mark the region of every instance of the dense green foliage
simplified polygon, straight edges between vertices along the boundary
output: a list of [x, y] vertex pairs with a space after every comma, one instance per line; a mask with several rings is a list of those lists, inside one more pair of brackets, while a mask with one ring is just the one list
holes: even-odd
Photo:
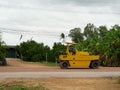
[[[70, 33], [70, 34], [74, 34], [71, 36], [72, 40], [73, 41], [78, 43], [77, 48], [81, 51], [87, 51], [91, 54], [101, 55], [100, 56], [101, 65], [108, 66], [120, 66], [120, 27], [119, 25], [115, 25], [111, 28], [109, 29], [108, 30], [106, 26], [95, 27], [93, 24], [86, 24], [88, 25], [84, 28], [84, 32], [82, 33], [78, 33], [80, 34], [79, 36], [84, 36], [79, 38], [78, 35], [77, 36], [75, 35], [76, 29], [76, 28], [71, 30]], [[82, 30], [80, 29], [79, 29], [80, 31]]]
[[24, 42], [20, 44], [20, 45], [16, 47], [17, 52], [18, 51], [21, 58], [26, 61], [30, 61], [39, 62], [44, 61], [55, 62], [59, 55], [59, 51], [63, 49], [64, 47], [65, 46], [60, 43], [54, 43], [53, 49], [51, 49], [47, 46], [43, 46], [45, 45], [42, 43], [38, 43], [34, 41], [30, 40], [31, 41]]
[[48, 46], [44, 46], [44, 44], [42, 43], [38, 43], [34, 41], [30, 40], [31, 41], [24, 42], [20, 44], [21, 45], [16, 47], [16, 48], [20, 54], [20, 56], [23, 60], [28, 61], [41, 61], [46, 60], [47, 55], [46, 57], [46, 55], [50, 53], [50, 48]]
[[77, 42], [78, 42], [78, 38], [80, 41], [83, 41], [83, 34], [81, 33], [81, 29], [79, 28], [74, 28], [76, 29], [71, 29], [70, 32], [69, 36], [72, 37], [72, 41]]
[[[71, 29], [69, 34], [68, 35], [65, 35], [63, 32], [60, 36], [63, 40], [64, 42], [66, 37], [67, 36], [71, 37], [72, 41], [79, 43], [77, 45], [78, 50], [82, 51], [86, 51], [90, 53], [91, 54], [100, 55], [100, 59], [101, 65], [106, 66], [120, 66], [120, 27], [119, 25], [115, 25], [109, 29], [105, 26], [101, 26], [97, 27], [93, 24], [90, 23], [86, 25], [86, 26], [83, 31], [81, 28], [77, 28]], [[61, 51], [62, 53], [62, 50], [64, 54], [66, 48], [67, 47], [60, 43], [54, 43], [53, 47], [51, 50], [48, 46], [44, 46], [44, 44], [42, 43], [38, 43], [34, 41], [27, 41], [22, 43], [18, 46], [17, 47], [18, 52], [20, 53], [20, 57], [24, 60], [29, 61], [33, 61], [37, 62], [42, 61], [46, 61], [55, 62], [58, 57]]]
[[1, 34], [0, 32], [0, 61], [4, 60], [6, 55], [6, 48], [3, 41], [2, 42]]

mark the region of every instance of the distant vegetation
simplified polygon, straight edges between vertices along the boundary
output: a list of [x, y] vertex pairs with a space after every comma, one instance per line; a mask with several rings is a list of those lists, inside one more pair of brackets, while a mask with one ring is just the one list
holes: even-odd
[[5, 44], [2, 40], [1, 35], [1, 31], [0, 33], [0, 61], [4, 60], [6, 55], [6, 48], [4, 44]]
[[101, 26], [97, 27], [93, 24], [89, 23], [90, 24], [87, 24], [82, 33], [81, 30], [82, 32], [81, 28], [75, 28], [70, 30], [70, 34], [68, 35], [73, 39], [71, 40], [78, 43], [78, 46], [77, 46], [80, 51], [87, 51], [91, 54], [101, 55], [100, 56], [101, 58], [100, 59], [101, 65], [106, 66], [120, 66], [120, 27], [119, 25], [115, 25], [109, 29], [105, 26]]
[[[83, 30], [79, 27], [70, 30], [70, 31], [68, 35], [63, 34], [65, 33], [61, 33], [60, 38], [64, 40], [62, 41], [65, 42], [65, 40], [66, 36], [68, 36], [72, 38], [70, 39], [74, 42], [78, 43], [77, 46], [77, 48], [81, 51], [87, 51], [91, 54], [100, 55], [100, 62], [102, 66], [120, 66], [120, 27], [119, 25], [115, 25], [108, 29], [106, 26], [101, 26], [97, 27], [93, 24], [90, 23], [85, 26], [84, 30]], [[42, 43], [36, 43], [38, 42], [31, 40], [26, 41], [28, 42], [24, 42], [20, 43], [20, 45], [16, 47], [17, 52], [18, 50], [19, 56], [19, 57], [26, 61], [41, 62], [46, 61], [52, 62], [56, 62], [56, 60], [58, 57], [61, 51], [64, 52], [65, 52], [65, 50], [66, 46], [59, 42], [55, 42], [51, 50], [49, 46], [46, 46]], [[5, 55], [5, 50], [2, 44], [4, 43], [2, 41], [0, 37], [0, 60], [4, 59]]]
[[42, 43], [38, 43], [32, 40], [29, 41], [29, 40], [26, 42], [24, 42], [20, 44], [20, 45], [16, 47], [17, 52], [18, 51], [20, 58], [21, 58], [26, 61], [41, 62], [45, 61], [48, 62], [56, 62], [57, 57], [58, 59], [59, 53], [59, 52], [65, 48], [65, 46], [60, 43], [54, 43], [54, 45], [52, 49], [51, 50], [49, 46], [46, 46]]

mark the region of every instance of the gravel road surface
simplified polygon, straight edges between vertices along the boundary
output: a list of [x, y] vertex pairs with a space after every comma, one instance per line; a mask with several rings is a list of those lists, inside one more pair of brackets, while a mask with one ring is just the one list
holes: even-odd
[[38, 64], [29, 63], [25, 62], [20, 61], [22, 60], [16, 59], [7, 59], [7, 61], [9, 65], [10, 66], [4, 67], [0, 67], [0, 78], [43, 78], [58, 77], [69, 77], [67, 78], [72, 77], [70, 78], [79, 77], [119, 77], [120, 75], [120, 67], [100, 67], [97, 69], [82, 68], [74, 69], [60, 69], [59, 66], [54, 67], [50, 67]]
[[62, 78], [60, 77], [64, 78], [68, 78], [83, 77], [119, 77], [120, 76], [120, 72], [1, 72], [0, 74], [0, 78], [49, 78], [53, 77]]

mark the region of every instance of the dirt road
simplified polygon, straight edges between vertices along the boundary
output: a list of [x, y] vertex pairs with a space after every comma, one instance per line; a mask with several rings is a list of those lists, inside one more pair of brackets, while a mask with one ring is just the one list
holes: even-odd
[[101, 67], [98, 69], [81, 68], [75, 69], [60, 69], [58, 66], [54, 67], [42, 66], [44, 65], [30, 63], [21, 61], [22, 60], [17, 59], [13, 60], [14, 59], [7, 59], [7, 61], [10, 66], [4, 67], [0, 67], [0, 78], [43, 78], [58, 77], [67, 77], [65, 78], [70, 77], [70, 78], [73, 77], [116, 77], [120, 76], [120, 67]]
[[58, 66], [54, 67], [42, 66], [44, 65], [30, 63], [22, 62], [22, 61], [18, 59], [12, 60], [14, 59], [7, 59], [8, 61], [9, 66], [5, 67], [0, 67], [0, 87], [2, 86], [6, 87], [18, 85], [23, 85], [29, 87], [39, 87], [39, 85], [41, 85], [46, 88], [48, 88], [45, 90], [119, 90], [120, 86], [120, 68], [118, 67], [101, 67], [98, 69], [81, 68], [75, 69], [60, 69]]
[[120, 72], [0, 72], [0, 78], [49, 78], [53, 77], [62, 78], [72, 78], [87, 77], [119, 77], [120, 76]]
[[60, 69], [60, 67], [58, 66], [54, 67], [50, 67], [39, 64], [34, 64], [30, 62], [24, 62], [19, 59], [7, 59], [7, 61], [9, 65], [10, 66], [4, 67], [0, 67], [0, 72], [120, 72], [120, 67], [100, 67], [97, 69], [82, 68], [72, 69], [73, 68], [69, 69]]

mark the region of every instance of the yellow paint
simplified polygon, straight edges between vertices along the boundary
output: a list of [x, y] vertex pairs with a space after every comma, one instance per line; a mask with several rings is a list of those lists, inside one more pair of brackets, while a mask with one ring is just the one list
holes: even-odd
[[69, 51], [69, 46], [72, 44], [73, 45], [77, 43], [67, 43], [67, 46], [66, 55], [60, 55], [59, 58], [60, 62], [67, 61], [69, 62], [70, 67], [89, 67], [91, 62], [91, 61], [95, 60], [99, 60], [99, 56], [97, 55], [89, 55], [89, 53], [87, 52], [81, 52], [75, 49], [75, 53]]
[[73, 67], [88, 67], [90, 65], [90, 61], [85, 60], [87, 61], [82, 60], [76, 61], [78, 60], [74, 61], [73, 60], [69, 61], [70, 66]]

